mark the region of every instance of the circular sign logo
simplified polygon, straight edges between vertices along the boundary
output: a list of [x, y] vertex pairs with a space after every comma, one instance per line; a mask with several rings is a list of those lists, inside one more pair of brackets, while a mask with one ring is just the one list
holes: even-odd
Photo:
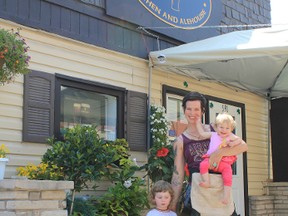
[[212, 7], [212, 0], [138, 0], [146, 9], [156, 17], [162, 21], [172, 26], [183, 29], [193, 29], [198, 28], [205, 24], [208, 20], [210, 16]]

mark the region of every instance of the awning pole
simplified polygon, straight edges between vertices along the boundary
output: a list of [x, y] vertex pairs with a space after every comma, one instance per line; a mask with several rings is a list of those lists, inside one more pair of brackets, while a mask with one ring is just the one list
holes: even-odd
[[267, 142], [268, 140], [268, 147], [267, 145], [268, 151], [268, 178], [270, 181], [271, 177], [270, 179], [271, 172], [270, 174], [271, 166], [271, 154], [270, 156], [271, 152], [271, 142], [270, 144], [271, 140], [270, 138], [271, 134], [271, 119], [270, 115], [271, 107], [271, 98], [269, 95], [268, 100], [268, 137]]
[[150, 133], [150, 116], [151, 110], [150, 106], [151, 100], [151, 90], [152, 74], [152, 65], [149, 64], [149, 69], [148, 86], [148, 99], [147, 104], [148, 108], [147, 117], [147, 152], [148, 152], [151, 146]]

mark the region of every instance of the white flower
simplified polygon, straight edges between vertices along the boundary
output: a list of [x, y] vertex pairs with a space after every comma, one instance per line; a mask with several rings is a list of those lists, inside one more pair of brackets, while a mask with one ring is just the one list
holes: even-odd
[[124, 187], [128, 189], [132, 184], [132, 183], [131, 179], [127, 180], [126, 180], [123, 185], [124, 185]]
[[134, 158], [132, 159], [135, 165], [136, 166], [140, 166], [137, 164], [137, 160], [138, 159]]

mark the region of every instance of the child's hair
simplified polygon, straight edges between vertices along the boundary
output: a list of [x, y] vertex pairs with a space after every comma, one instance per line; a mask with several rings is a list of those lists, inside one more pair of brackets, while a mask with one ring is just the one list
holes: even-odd
[[173, 200], [174, 196], [174, 192], [172, 186], [169, 182], [162, 180], [160, 180], [156, 182], [153, 186], [150, 194], [151, 195], [151, 199], [152, 203], [154, 198], [155, 198], [157, 192], [169, 192], [170, 196], [171, 196], [171, 200]]
[[231, 124], [232, 130], [236, 127], [236, 123], [232, 116], [230, 114], [226, 113], [221, 113], [219, 114], [218, 114], [216, 118], [215, 123], [216, 126], [223, 123]]

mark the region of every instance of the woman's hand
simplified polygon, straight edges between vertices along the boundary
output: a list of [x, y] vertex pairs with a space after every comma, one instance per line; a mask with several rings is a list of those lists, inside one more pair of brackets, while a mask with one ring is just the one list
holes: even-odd
[[226, 141], [227, 146], [232, 147], [237, 146], [235, 145], [240, 145], [242, 143], [242, 139], [234, 134], [231, 134]]
[[209, 160], [210, 167], [208, 167], [212, 170], [217, 169], [219, 165], [219, 163], [223, 156], [231, 156], [240, 154], [247, 151], [248, 149], [248, 147], [246, 143], [241, 138], [237, 136], [233, 136], [227, 144], [228, 146], [224, 148], [219, 149], [211, 154]]
[[216, 151], [215, 151], [210, 155], [209, 160], [209, 165], [210, 163], [209, 169], [214, 170], [214, 169], [218, 169], [219, 164], [223, 156], [221, 153], [222, 152], [218, 150]]

